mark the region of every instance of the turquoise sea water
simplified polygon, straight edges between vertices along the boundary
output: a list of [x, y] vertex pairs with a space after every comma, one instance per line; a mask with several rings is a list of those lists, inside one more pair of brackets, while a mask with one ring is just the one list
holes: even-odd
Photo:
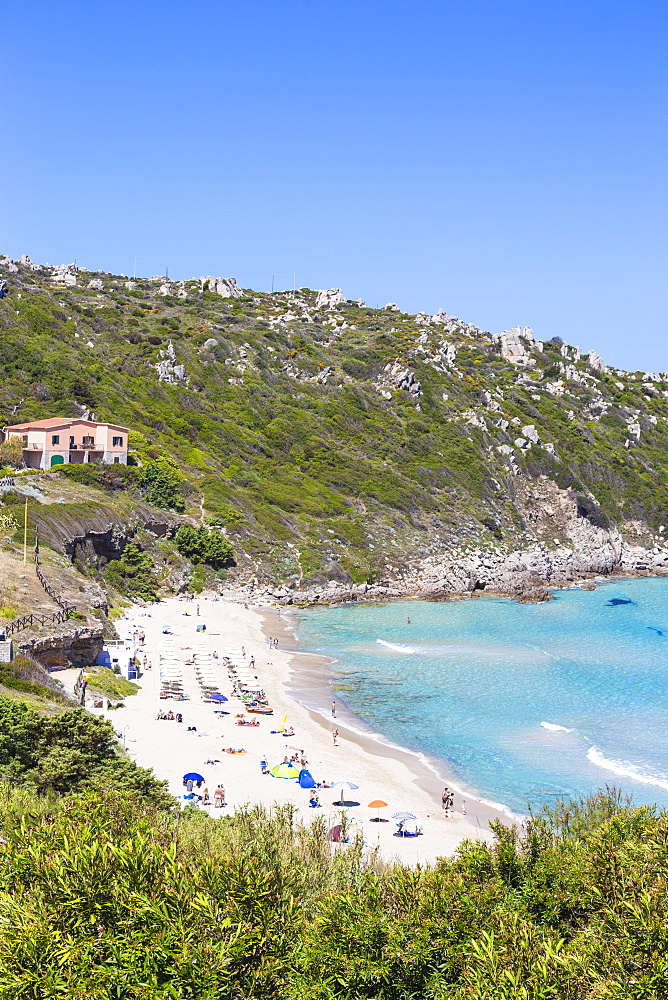
[[633, 794], [635, 803], [654, 803], [668, 808], [668, 579], [645, 579], [608, 582], [595, 591], [561, 590], [549, 604], [525, 605], [490, 597], [447, 603], [403, 601], [380, 604], [354, 604], [300, 613], [296, 633], [304, 649], [323, 653], [337, 660], [331, 667], [337, 698], [376, 732], [396, 743], [447, 761], [462, 786], [519, 811], [558, 798], [587, 794], [610, 782]]

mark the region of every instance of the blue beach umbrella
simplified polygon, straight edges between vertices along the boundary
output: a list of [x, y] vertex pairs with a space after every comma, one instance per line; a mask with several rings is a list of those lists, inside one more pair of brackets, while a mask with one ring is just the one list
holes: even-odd
[[183, 778], [184, 781], [192, 780], [193, 781], [203, 781], [205, 780], [203, 776], [195, 772], [191, 772], [184, 775]]
[[219, 702], [226, 702], [228, 701], [227, 697], [219, 693], [217, 693], [210, 696], [210, 701]]

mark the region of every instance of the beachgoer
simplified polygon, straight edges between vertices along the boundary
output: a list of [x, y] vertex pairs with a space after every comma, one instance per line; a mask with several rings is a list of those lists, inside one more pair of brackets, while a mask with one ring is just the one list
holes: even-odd
[[197, 604], [196, 609], [196, 615], [199, 616], [200, 616], [200, 606], [201, 605]]
[[338, 739], [339, 733], [338, 728], [335, 728], [332, 734], [333, 736], [333, 744], [334, 746], [338, 746]]
[[205, 787], [203, 791], [203, 805], [209, 805], [211, 800], [210, 801], [210, 797], [209, 792], [207, 787]]
[[442, 807], [445, 815], [447, 815], [448, 806], [449, 798], [449, 790], [447, 786], [443, 790], [441, 801], [442, 801]]
[[462, 798], [461, 807], [460, 807], [462, 815], [466, 815], [467, 814], [466, 809], [466, 800]]
[[245, 657], [246, 655], [245, 648], [244, 646], [241, 647], [241, 651], [242, 657], [246, 658]]
[[177, 723], [182, 723], [183, 721], [183, 717], [181, 713], [177, 713], [176, 715], [176, 719]]
[[249, 667], [253, 667], [255, 663], [255, 658], [256, 657], [252, 656], [249, 662]]
[[407, 619], [407, 623], [409, 624], [411, 623], [411, 619], [409, 616]]
[[269, 637], [268, 642], [269, 646], [272, 647], [273, 645], [273, 638], [271, 637]]
[[274, 648], [278, 648], [278, 640], [276, 637], [274, 640]]
[[331, 714], [334, 719], [336, 716], [336, 703], [334, 699], [332, 702]]
[[214, 790], [214, 807], [218, 808], [222, 807], [224, 798], [224, 794], [220, 785]]
[[319, 798], [316, 792], [312, 792], [310, 797], [309, 804], [311, 808], [315, 808], [319, 807]]
[[188, 779], [186, 783], [186, 787], [187, 791], [188, 794], [192, 793], [194, 783], [192, 779]]

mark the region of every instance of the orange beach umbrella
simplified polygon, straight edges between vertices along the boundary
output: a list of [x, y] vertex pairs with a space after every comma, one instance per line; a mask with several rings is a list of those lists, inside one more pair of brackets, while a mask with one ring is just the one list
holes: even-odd
[[388, 803], [378, 799], [373, 801], [368, 804], [368, 808], [375, 808], [377, 811], [377, 816], [371, 819], [372, 822], [380, 822], [379, 812], [380, 808], [387, 807]]

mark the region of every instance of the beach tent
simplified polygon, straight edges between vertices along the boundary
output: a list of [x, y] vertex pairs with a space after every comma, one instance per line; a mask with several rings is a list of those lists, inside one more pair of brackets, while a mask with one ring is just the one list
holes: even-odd
[[299, 773], [299, 786], [305, 789], [310, 789], [316, 787], [316, 783], [310, 773], [307, 769], [302, 769]]
[[290, 761], [284, 761], [270, 770], [270, 773], [273, 777], [289, 779], [299, 779], [300, 775], [300, 770], [294, 766]]

